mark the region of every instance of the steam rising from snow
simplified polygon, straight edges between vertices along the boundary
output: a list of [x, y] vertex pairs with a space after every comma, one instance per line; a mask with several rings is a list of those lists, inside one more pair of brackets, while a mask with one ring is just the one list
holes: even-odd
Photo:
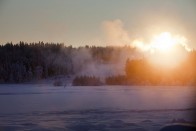
[[[138, 38], [132, 39], [131, 38], [127, 30], [124, 29], [124, 25], [122, 21], [118, 19], [111, 21], [104, 21], [102, 25], [103, 25], [104, 34], [105, 34], [107, 42], [110, 44], [108, 45], [116, 45], [118, 46], [129, 45], [133, 47], [137, 48], [142, 51], [145, 52], [151, 52], [152, 48], [153, 48], [154, 44], [152, 41], [148, 42], [144, 42], [144, 41]], [[181, 46], [187, 51], [191, 51], [191, 50], [187, 42], [187, 39], [184, 37], [180, 35], [174, 35], [170, 36], [174, 38], [171, 39], [175, 40], [175, 44], [177, 44]], [[160, 34], [163, 35], [165, 34]]]
[[[104, 21], [103, 23], [103, 27], [107, 42], [111, 45], [123, 46], [127, 45], [132, 47], [136, 49], [142, 54], [149, 59], [149, 61], [153, 62], [153, 64], [163, 65], [163, 67], [170, 66], [172, 67], [177, 65], [185, 59], [187, 55], [187, 53], [191, 51], [191, 47], [188, 45], [188, 41], [185, 37], [180, 35], [172, 34], [169, 32], [162, 32], [159, 34], [156, 33], [156, 35], [151, 34], [152, 36], [145, 37], [141, 38], [134, 38], [129, 35], [128, 31], [124, 29], [123, 23], [121, 20], [117, 19], [118, 20], [108, 21]], [[143, 41], [146, 40], [148, 41]]]
[[[72, 53], [72, 56], [73, 68], [76, 74], [79, 75], [97, 76], [103, 78], [109, 76], [118, 75], [122, 75], [125, 73], [124, 70], [125, 65], [127, 58], [134, 59], [134, 57], [138, 57], [136, 52], [130, 52], [130, 50], [122, 49], [121, 51], [115, 50], [112, 51], [110, 55], [112, 56], [111, 61], [106, 62], [108, 63], [102, 61], [98, 59], [94, 59], [91, 52], [90, 53], [90, 49], [86, 48], [79, 48], [78, 50]], [[121, 48], [123, 48], [122, 46]]]
[[117, 19], [118, 20], [110, 21], [105, 21], [102, 23], [103, 27], [103, 30], [106, 36], [107, 41], [109, 44], [110, 45], [120, 46], [125, 45], [129, 45], [131, 41], [131, 40], [128, 33], [124, 28], [123, 22], [121, 20]]
[[[108, 21], [104, 21], [102, 24], [103, 30], [106, 37], [107, 42], [108, 46], [116, 46], [122, 48], [124, 47], [122, 46], [129, 46], [137, 49], [132, 52], [130, 50], [124, 49], [119, 52], [115, 50], [110, 54], [113, 60], [115, 60], [116, 61], [111, 61], [107, 63], [104, 62], [93, 58], [92, 53], [89, 48], [78, 48], [77, 50], [73, 51], [71, 55], [71, 59], [73, 64], [72, 67], [77, 75], [99, 76], [100, 77], [104, 78], [105, 77], [114, 75], [125, 74], [124, 70], [125, 64], [127, 59], [134, 59], [140, 57], [140, 58], [144, 56], [144, 55], [148, 57], [151, 55], [155, 47], [156, 42], [155, 40], [153, 44], [153, 41], [145, 42], [141, 39], [132, 39], [129, 34], [124, 28], [123, 22], [121, 20], [117, 19], [118, 20]], [[182, 52], [186, 52], [190, 51], [190, 48], [186, 39], [186, 38], [179, 35], [172, 35], [171, 38], [176, 44], [177, 42], [178, 48], [176, 48]], [[174, 56], [177, 60], [177, 58], [182, 59], [182, 55], [178, 56], [180, 55], [175, 54]], [[158, 59], [157, 58], [154, 54], [152, 58], [152, 55], [151, 58], [153, 61]], [[168, 57], [170, 57], [171, 56], [166, 56], [166, 60], [168, 61]], [[159, 58], [158, 58], [159, 61], [161, 59]], [[171, 61], [173, 61], [172, 58]], [[169, 63], [171, 63], [170, 60]], [[169, 36], [170, 38], [170, 33]], [[147, 38], [142, 38], [145, 39]], [[167, 54], [170, 55], [172, 54]]]

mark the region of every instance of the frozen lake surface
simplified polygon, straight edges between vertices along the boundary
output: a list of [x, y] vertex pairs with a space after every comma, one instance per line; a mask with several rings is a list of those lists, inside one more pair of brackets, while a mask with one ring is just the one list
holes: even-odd
[[158, 87], [148, 86], [114, 86], [74, 87], [70, 86], [64, 88], [63, 86], [55, 87], [51, 85], [41, 84], [23, 84], [3, 85], [0, 85], [0, 130], [10, 131], [15, 130], [49, 130], [88, 131], [96, 131], [100, 130], [107, 131], [109, 130], [114, 131], [124, 130], [143, 131], [157, 131], [166, 124], [170, 124], [174, 122], [192, 122], [191, 116], [194, 111], [193, 101], [195, 89], [192, 87], [166, 87], [162, 86]]

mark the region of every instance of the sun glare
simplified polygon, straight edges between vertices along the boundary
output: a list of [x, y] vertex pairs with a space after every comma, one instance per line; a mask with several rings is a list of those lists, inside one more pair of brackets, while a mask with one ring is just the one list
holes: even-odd
[[169, 32], [163, 32], [159, 34], [154, 36], [151, 41], [150, 46], [150, 50], [153, 50], [154, 54], [153, 53], [150, 57], [151, 62], [153, 62], [153, 63], [163, 67], [174, 67], [176, 66], [185, 59], [186, 55], [186, 52], [191, 50], [187, 47], [187, 46], [185, 37], [181, 36], [175, 36], [173, 35]]
[[170, 35], [172, 34], [168, 32], [164, 32], [160, 34], [153, 37], [151, 44], [151, 48], [156, 49], [161, 51], [165, 51], [169, 50], [176, 44], [177, 40]]
[[147, 54], [148, 54], [148, 58], [152, 63], [157, 65], [157, 64], [164, 67], [173, 67], [177, 65], [182, 61], [183, 61], [186, 56], [187, 52], [191, 51], [187, 44], [187, 39], [183, 36], [178, 35], [174, 35], [169, 32], [162, 32], [162, 33], [154, 35], [148, 43], [138, 40], [133, 41], [133, 45], [139, 49], [143, 51]]

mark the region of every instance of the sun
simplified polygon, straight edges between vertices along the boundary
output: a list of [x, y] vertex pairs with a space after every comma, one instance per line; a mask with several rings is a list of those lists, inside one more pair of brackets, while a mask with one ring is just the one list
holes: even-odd
[[167, 51], [172, 49], [170, 48], [173, 48], [176, 43], [177, 45], [177, 41], [178, 41], [176, 38], [172, 37], [171, 33], [169, 32], [164, 32], [158, 35], [155, 35], [152, 39], [151, 44], [151, 48], [156, 50], [163, 51]]
[[145, 42], [141, 39], [135, 39], [131, 44], [132, 46], [137, 48], [141, 50], [142, 51], [154, 53], [154, 52], [165, 53], [171, 52], [175, 50], [176, 48], [181, 47], [185, 49], [183, 50], [189, 51], [187, 52], [191, 51], [187, 43], [187, 39], [184, 36], [180, 35], [175, 35], [169, 32], [161, 32], [161, 33], [153, 35], [152, 36], [148, 42]]
[[190, 51], [186, 43], [187, 42], [185, 37], [177, 35], [173, 35], [169, 32], [163, 32], [159, 34], [153, 36], [149, 44], [149, 48], [148, 48], [151, 52], [152, 53], [148, 56], [150, 61], [154, 64], [163, 67], [174, 67], [178, 65], [184, 59], [186, 55], [186, 52]]
[[184, 36], [180, 35], [173, 34], [170, 32], [161, 32], [161, 33], [153, 35], [152, 36], [148, 42], [144, 42], [143, 40], [139, 40], [139, 39], [134, 40], [132, 45], [143, 52], [150, 62], [156, 66], [161, 67], [169, 67], [169, 68], [177, 66], [186, 58], [188, 52], [191, 51], [191, 50], [188, 45], [187, 40]]

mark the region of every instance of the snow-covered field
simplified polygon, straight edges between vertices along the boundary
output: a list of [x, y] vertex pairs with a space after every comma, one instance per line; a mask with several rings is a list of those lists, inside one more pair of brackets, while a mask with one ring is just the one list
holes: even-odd
[[122, 130], [145, 131], [157, 131], [166, 124], [170, 124], [174, 122], [188, 122], [192, 121], [191, 117], [194, 110], [192, 107], [195, 89], [192, 87], [166, 87], [162, 86], [158, 87], [142, 86], [108, 86], [86, 87], [74, 87], [70, 86], [64, 87], [63, 86], [55, 87], [53, 85], [41, 84], [12, 84], [8, 85], [0, 85], [0, 130], [67, 130], [73, 131], [104, 130], [108, 130], [117, 131]]

